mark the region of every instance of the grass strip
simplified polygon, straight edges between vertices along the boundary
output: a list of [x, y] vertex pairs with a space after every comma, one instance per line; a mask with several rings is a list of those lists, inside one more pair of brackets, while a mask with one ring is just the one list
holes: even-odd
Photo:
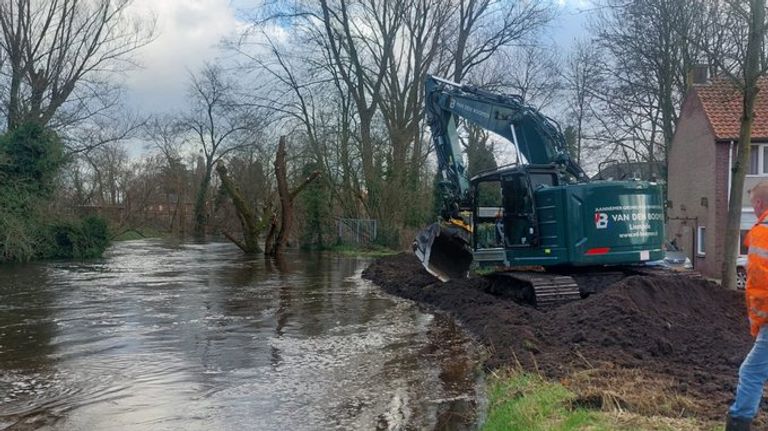
[[386, 247], [377, 245], [359, 246], [344, 244], [329, 246], [328, 251], [348, 256], [375, 257], [381, 257], [394, 255], [399, 253], [399, 252]]
[[546, 379], [541, 375], [514, 370], [507, 370], [490, 374], [488, 384], [488, 412], [482, 430], [487, 431], [570, 431], [574, 430], [605, 431], [639, 431], [643, 430], [662, 431], [696, 431], [721, 429], [722, 425], [709, 422], [703, 422], [694, 418], [676, 418], [664, 416], [640, 414], [617, 407], [609, 410], [589, 408], [581, 405], [579, 395], [560, 383]]

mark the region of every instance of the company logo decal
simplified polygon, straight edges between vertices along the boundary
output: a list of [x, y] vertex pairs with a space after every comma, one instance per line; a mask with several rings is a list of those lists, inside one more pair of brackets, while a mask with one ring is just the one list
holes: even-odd
[[608, 226], [608, 214], [606, 213], [600, 212], [596, 212], [594, 218], [596, 229], [606, 229]]

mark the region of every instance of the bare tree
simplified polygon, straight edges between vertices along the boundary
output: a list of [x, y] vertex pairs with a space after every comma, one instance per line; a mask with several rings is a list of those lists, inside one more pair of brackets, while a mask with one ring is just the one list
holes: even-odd
[[131, 53], [153, 40], [154, 22], [131, 16], [128, 9], [133, 0], [100, 1], [78, 0], [0, 0], [0, 92], [3, 98], [2, 107], [8, 130], [26, 122], [35, 122], [56, 127], [64, 127], [91, 117], [115, 102], [111, 77], [131, 64]]
[[768, 73], [768, 65], [765, 60], [766, 35], [768, 37], [768, 26], [766, 22], [766, 0], [749, 0], [748, 4], [741, 2], [728, 3], [730, 10], [727, 18], [741, 25], [734, 27], [733, 39], [738, 41], [738, 37], [744, 34], [738, 28], [747, 28], [746, 38], [739, 41], [738, 45], [742, 47], [733, 57], [725, 55], [717, 60], [727, 71], [727, 64], [736, 64], [738, 73], [727, 73], [743, 95], [741, 123], [737, 148], [737, 157], [733, 168], [725, 240], [725, 254], [722, 273], [723, 286], [730, 289], [736, 289], [736, 261], [738, 250], [742, 202], [742, 192], [749, 163], [752, 129], [755, 117], [754, 109], [759, 89], [757, 81]]
[[250, 204], [243, 196], [239, 188], [230, 177], [224, 163], [220, 162], [216, 164], [216, 170], [222, 184], [222, 189], [231, 199], [235, 207], [236, 213], [241, 225], [243, 239], [241, 240], [225, 229], [222, 233], [245, 253], [250, 254], [257, 253], [261, 251], [258, 241], [262, 231], [266, 226], [269, 219], [265, 217], [259, 218]]
[[[303, 71], [298, 71], [291, 61], [292, 56], [280, 51], [272, 44], [272, 63], [257, 59], [257, 63], [271, 74], [280, 85], [291, 93], [288, 105], [284, 102], [276, 104], [290, 116], [301, 122], [312, 150], [321, 166], [331, 167], [320, 149], [323, 145], [320, 136], [327, 128], [318, 126], [318, 117], [334, 116], [339, 119], [340, 152], [341, 164], [348, 168], [352, 166], [356, 155], [360, 166], [360, 174], [358, 179], [355, 170], [345, 169], [341, 179], [363, 204], [370, 216], [379, 217], [392, 189], [404, 189], [388, 179], [409, 177], [412, 162], [423, 163], [425, 149], [421, 147], [419, 123], [422, 114], [420, 86], [437, 50], [436, 36], [442, 28], [439, 16], [445, 17], [446, 6], [433, 0], [321, 0], [317, 8], [305, 3], [303, 9], [290, 11], [290, 16], [299, 17], [304, 40], [314, 45], [316, 55], [305, 56]], [[315, 92], [328, 92], [328, 82], [337, 91], [341, 112], [318, 111], [322, 106], [315, 96]], [[307, 64], [313, 72], [321, 73], [306, 77]], [[350, 152], [348, 142], [357, 143], [355, 150]], [[323, 176], [324, 181], [331, 181], [335, 175]]]
[[643, 142], [645, 157], [648, 161], [665, 160], [671, 143], [681, 101], [689, 86], [690, 71], [694, 65], [704, 59], [703, 52], [698, 45], [709, 43], [706, 38], [704, 9], [701, 1], [689, 0], [602, 0], [599, 4], [598, 13], [591, 26], [599, 44], [606, 51], [605, 66], [611, 74], [610, 88], [603, 94], [603, 101], [613, 116], [612, 121], [623, 123], [623, 136], [607, 141], [618, 145], [619, 150], [630, 150], [636, 142]]
[[554, 8], [547, 2], [525, 2], [502, 0], [459, 0], [456, 4], [456, 10], [451, 14], [456, 18], [452, 28], [445, 32], [446, 36], [450, 34], [454, 35], [455, 39], [447, 39], [446, 44], [449, 53], [451, 75], [455, 82], [461, 82], [467, 74], [496, 54], [499, 49], [511, 45], [535, 34], [554, 17]]
[[419, 192], [420, 185], [418, 178], [421, 174], [429, 147], [422, 138], [422, 128], [424, 115], [423, 84], [429, 70], [434, 68], [445, 36], [444, 29], [450, 16], [450, 9], [448, 3], [435, 0], [412, 0], [404, 3], [403, 24], [399, 30], [397, 46], [389, 47], [393, 50], [387, 57], [390, 63], [386, 70], [383, 88], [383, 96], [378, 101], [389, 143], [385, 148], [386, 160], [386, 182], [382, 190], [383, 207], [388, 213], [379, 215], [384, 220], [391, 220], [400, 224], [408, 211], [418, 210], [418, 204], [406, 209], [399, 203]]
[[[58, 129], [65, 145], [67, 155], [71, 157], [81, 154], [86, 154], [104, 145], [124, 143], [141, 135], [147, 121], [146, 118], [140, 117], [124, 110], [110, 110], [110, 114], [95, 116], [77, 124]], [[119, 107], [116, 104], [113, 108]]]
[[293, 221], [293, 215], [294, 202], [296, 198], [308, 185], [319, 177], [320, 172], [316, 171], [312, 173], [294, 188], [290, 191], [287, 178], [286, 145], [285, 137], [280, 137], [275, 160], [274, 165], [280, 204], [280, 219], [279, 228], [275, 218], [271, 223], [269, 232], [265, 241], [265, 250], [267, 255], [272, 256], [279, 256], [285, 248], [287, 239], [291, 232]]
[[195, 201], [194, 211], [195, 235], [204, 236], [207, 219], [205, 206], [214, 167], [218, 161], [233, 152], [246, 147], [256, 145], [256, 137], [259, 127], [263, 126], [263, 120], [255, 110], [237, 100], [237, 85], [224, 74], [222, 68], [208, 64], [198, 75], [192, 75], [190, 81], [190, 95], [191, 109], [184, 118], [183, 123], [186, 129], [194, 135], [195, 145], [199, 148], [203, 161], [203, 171]]
[[563, 89], [563, 80], [560, 72], [562, 68], [554, 47], [535, 43], [531, 43], [521, 47], [515, 47], [501, 50], [500, 55], [488, 61], [493, 68], [501, 72], [499, 86], [504, 91], [520, 95], [526, 103], [540, 110], [546, 110], [552, 107]]
[[154, 117], [144, 125], [144, 138], [150, 143], [151, 147], [161, 155], [164, 163], [163, 169], [164, 173], [164, 187], [166, 204], [169, 210], [168, 219], [170, 231], [183, 235], [185, 227], [187, 183], [186, 167], [182, 160], [182, 153], [187, 143], [184, 134], [184, 126], [175, 117], [169, 116]]
[[596, 92], [601, 86], [603, 69], [599, 55], [599, 51], [582, 41], [577, 43], [567, 60], [562, 74], [568, 96], [567, 103], [567, 121], [573, 126], [574, 136], [574, 143], [573, 154], [577, 163], [581, 164], [583, 145], [587, 129], [595, 116], [594, 111], [596, 103]]
[[125, 203], [126, 195], [126, 185], [130, 174], [128, 153], [120, 143], [109, 143], [101, 146], [97, 149], [84, 155], [84, 158], [88, 163], [93, 173], [92, 179], [94, 188], [93, 199], [92, 203], [101, 206], [117, 206]]
[[[404, 10], [406, 0], [389, 1], [385, 0], [370, 0], [357, 2], [353, 0], [320, 0], [322, 25], [325, 35], [325, 40], [337, 73], [352, 97], [357, 115], [363, 176], [368, 194], [369, 207], [378, 215], [382, 183], [374, 163], [375, 144], [373, 135], [374, 117], [378, 109], [388, 69], [391, 64], [390, 57], [393, 55], [398, 33], [403, 22]], [[356, 12], [353, 20], [351, 8]]]
[[161, 154], [165, 160], [168, 166], [181, 162], [181, 155], [187, 142], [184, 132], [184, 125], [177, 117], [168, 115], [156, 116], [147, 121], [143, 127], [143, 137], [148, 141], [150, 149], [153, 149]]
[[[423, 82], [428, 72], [452, 76], [458, 66], [460, 78], [504, 49], [534, 34], [552, 17], [554, 9], [549, 2], [514, 2], [503, 0], [472, 0], [452, 2], [433, 0], [322, 0], [318, 3], [305, 1], [278, 4], [255, 23], [257, 28], [269, 28], [269, 24], [291, 19], [295, 37], [285, 44], [268, 41], [270, 57], [252, 55], [253, 62], [272, 77], [277, 89], [268, 97], [269, 103], [301, 126], [313, 164], [324, 168], [322, 181], [342, 185], [343, 192], [334, 194], [343, 212], [356, 213], [357, 202], [362, 204], [368, 216], [379, 218], [395, 233], [404, 224], [423, 221], [430, 206], [422, 197], [431, 185], [425, 178], [427, 157], [432, 152], [424, 129]], [[404, 199], [420, 203], [408, 209], [399, 204]], [[461, 38], [461, 49], [455, 49], [457, 38]]]

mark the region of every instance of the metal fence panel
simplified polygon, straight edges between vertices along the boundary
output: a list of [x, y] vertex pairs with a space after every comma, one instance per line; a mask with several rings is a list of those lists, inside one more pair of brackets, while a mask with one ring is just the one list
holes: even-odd
[[337, 222], [338, 242], [347, 244], [366, 245], [376, 240], [378, 232], [378, 224], [376, 219], [363, 219], [341, 218]]

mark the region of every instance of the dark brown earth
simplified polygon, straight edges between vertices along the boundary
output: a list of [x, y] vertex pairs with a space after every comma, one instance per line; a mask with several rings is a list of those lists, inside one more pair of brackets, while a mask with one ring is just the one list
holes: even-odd
[[477, 277], [440, 283], [423, 269], [414, 255], [401, 254], [376, 260], [362, 275], [392, 294], [413, 300], [427, 307], [449, 313], [486, 346], [490, 353], [485, 365], [490, 369], [521, 365], [523, 369], [540, 372], [551, 378], [564, 379], [576, 372], [607, 366], [613, 369], [638, 370], [671, 380], [676, 394], [701, 401], [691, 414], [709, 419], [722, 418], [733, 397], [740, 363], [752, 345], [741, 293], [723, 290], [718, 285], [704, 280], [680, 276], [632, 276], [613, 284], [599, 294], [544, 311], [487, 293], [490, 284], [485, 278]]

